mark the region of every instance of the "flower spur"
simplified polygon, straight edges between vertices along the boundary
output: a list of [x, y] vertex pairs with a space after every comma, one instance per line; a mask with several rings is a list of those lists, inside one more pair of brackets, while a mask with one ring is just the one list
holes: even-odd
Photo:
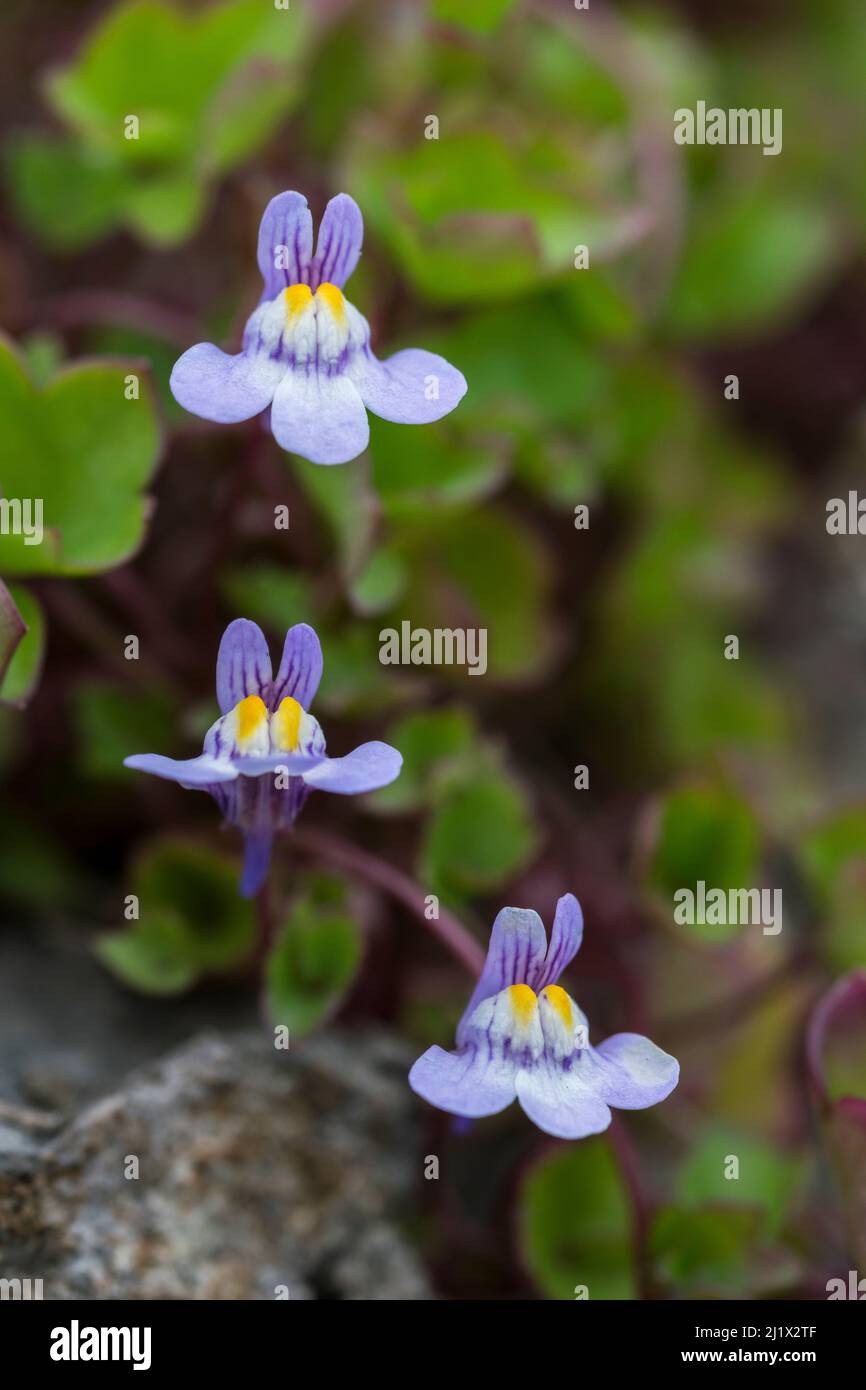
[[501, 1112], [516, 1098], [527, 1115], [545, 1133], [574, 1140], [606, 1130], [612, 1119], [610, 1107], [641, 1110], [662, 1100], [677, 1086], [679, 1063], [648, 1039], [633, 1033], [618, 1033], [596, 1047], [590, 1045], [587, 1018], [556, 980], [578, 951], [584, 925], [578, 900], [569, 893], [558, 901], [549, 947], [541, 918], [533, 911], [507, 907], [495, 919], [484, 969], [457, 1030], [457, 1052], [448, 1052], [434, 1045], [417, 1060], [408, 1076], [411, 1087], [431, 1104], [456, 1115], [476, 1118]]
[[241, 828], [246, 842], [240, 892], [253, 897], [267, 877], [274, 832], [291, 826], [310, 792], [316, 788], [340, 794], [358, 794], [384, 787], [398, 776], [403, 761], [399, 751], [382, 742], [367, 742], [342, 758], [328, 758], [321, 726], [307, 711], [319, 685], [323, 664], [320, 642], [312, 627], [300, 623], [287, 630], [279, 671], [273, 678], [270, 653], [263, 633], [254, 622], [238, 618], [225, 629], [218, 653], [216, 676], [217, 699], [222, 713], [205, 735], [202, 755], [181, 761], [158, 754], [137, 754], [123, 760], [127, 767], [172, 780], [185, 788], [205, 790], [213, 796], [229, 823]]
[[221, 424], [247, 420], [270, 407], [270, 427], [279, 446], [319, 464], [339, 464], [353, 459], [365, 449], [369, 439], [368, 410], [388, 421], [418, 425], [435, 421], [452, 411], [467, 390], [463, 375], [440, 356], [420, 349], [405, 349], [381, 363], [371, 352], [369, 323], [341, 292], [357, 264], [363, 242], [363, 222], [359, 206], [346, 194], [339, 194], [328, 202], [320, 227], [314, 256], [311, 213], [302, 194], [290, 190], [272, 198], [261, 220], [258, 242], [258, 263], [265, 285], [260, 301], [246, 324], [241, 353], [229, 356], [211, 343], [200, 343], [186, 351], [174, 365], [169, 384], [177, 402], [190, 412]]

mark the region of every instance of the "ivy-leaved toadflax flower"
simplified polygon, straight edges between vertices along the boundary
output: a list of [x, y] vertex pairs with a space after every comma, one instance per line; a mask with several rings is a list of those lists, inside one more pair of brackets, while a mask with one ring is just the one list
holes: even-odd
[[457, 1051], [448, 1052], [434, 1045], [413, 1065], [408, 1079], [413, 1089], [434, 1106], [459, 1116], [475, 1118], [499, 1113], [517, 1098], [527, 1116], [544, 1132], [565, 1139], [576, 1139], [606, 1130], [611, 1121], [611, 1107], [640, 1110], [662, 1101], [677, 1086], [679, 1063], [644, 1036], [619, 1032], [596, 1047], [590, 1044], [587, 1018], [556, 980], [579, 950], [583, 929], [582, 912], [575, 896], [568, 894], [559, 899], [549, 946], [542, 920], [535, 911], [505, 907], [494, 922], [485, 967], [457, 1030]]
[[273, 676], [269, 648], [261, 629], [252, 621], [237, 618], [225, 629], [218, 653], [216, 676], [217, 698], [222, 714], [206, 733], [202, 755], [182, 761], [158, 754], [139, 754], [125, 758], [124, 766], [178, 782], [184, 788], [205, 790], [214, 797], [228, 822], [242, 830], [246, 841], [240, 893], [253, 896], [267, 877], [274, 833], [291, 826], [311, 791], [317, 789], [347, 795], [369, 792], [387, 785], [399, 775], [402, 755], [385, 742], [366, 742], [344, 757], [328, 758], [322, 728], [308, 710], [320, 682], [324, 662], [318, 636], [308, 624], [298, 624], [288, 629], [278, 672]]
[[186, 351], [175, 364], [169, 384], [177, 401], [190, 412], [220, 424], [247, 420], [270, 408], [270, 427], [279, 446], [318, 464], [341, 464], [362, 454], [369, 440], [368, 410], [388, 421], [410, 424], [432, 423], [452, 411], [468, 389], [463, 374], [440, 356], [421, 349], [406, 349], [381, 362], [371, 351], [369, 323], [343, 294], [343, 287], [359, 261], [363, 238], [363, 221], [359, 206], [344, 192], [329, 201], [320, 226], [314, 255], [311, 212], [303, 195], [290, 190], [272, 198], [262, 218], [258, 242], [258, 264], [265, 283], [261, 299], [246, 325], [240, 354], [228, 355], [211, 343], [200, 343]]

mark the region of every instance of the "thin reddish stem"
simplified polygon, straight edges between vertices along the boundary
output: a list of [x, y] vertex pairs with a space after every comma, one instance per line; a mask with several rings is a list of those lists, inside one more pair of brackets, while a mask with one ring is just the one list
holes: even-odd
[[294, 842], [303, 852], [322, 857], [336, 867], [357, 875], [372, 885], [384, 891], [408, 908], [441, 942], [473, 977], [477, 977], [483, 968], [485, 957], [483, 949], [456, 917], [440, 906], [436, 919], [426, 916], [426, 896], [421, 887], [406, 875], [367, 851], [328, 833], [316, 830], [295, 830]]

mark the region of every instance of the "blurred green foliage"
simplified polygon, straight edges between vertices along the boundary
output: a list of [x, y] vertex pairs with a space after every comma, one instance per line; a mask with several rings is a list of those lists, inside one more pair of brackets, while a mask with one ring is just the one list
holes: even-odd
[[209, 185], [237, 165], [270, 135], [297, 99], [298, 89], [292, 75], [303, 50], [307, 22], [303, 5], [282, 11], [254, 0], [231, 0], [188, 14], [158, 0], [132, 0], [106, 13], [71, 66], [49, 74], [45, 84], [47, 100], [72, 133], [63, 140], [32, 134], [20, 137], [10, 149], [10, 180], [22, 214], [49, 244], [68, 250], [84, 245], [124, 222], [148, 241], [173, 244], [192, 234], [201, 218]]
[[842, 972], [866, 962], [864, 943], [866, 939], [866, 807], [854, 806], [834, 812], [809, 828], [800, 838], [797, 849], [804, 874], [813, 894], [815, 908], [824, 924], [823, 945], [831, 966]]
[[336, 1007], [350, 986], [360, 964], [361, 944], [359, 927], [349, 907], [345, 883], [335, 876], [318, 873], [308, 875], [292, 906], [268, 958], [265, 975], [268, 1014], [272, 1023], [287, 1026], [290, 1038], [304, 1035], [319, 1025]]
[[124, 982], [146, 993], [171, 995], [184, 990], [205, 973], [226, 971], [245, 959], [254, 944], [252, 905], [237, 895], [237, 865], [205, 846], [180, 835], [165, 835], [146, 847], [133, 865], [130, 879], [132, 896], [137, 899], [130, 927], [98, 937], [95, 948], [100, 959]]
[[796, 1274], [796, 1262], [789, 1252], [764, 1245], [762, 1241], [762, 1216], [759, 1208], [739, 1207], [726, 1209], [707, 1206], [683, 1210], [669, 1206], [657, 1214], [650, 1238], [650, 1247], [659, 1277], [665, 1284], [697, 1298], [741, 1298], [748, 1292], [754, 1297], [768, 1296], [785, 1288]]
[[785, 1244], [782, 1229], [802, 1179], [802, 1164], [796, 1156], [744, 1132], [713, 1123], [700, 1134], [680, 1167], [675, 1186], [678, 1203], [657, 1212], [649, 1238], [657, 1278], [666, 1287], [683, 1295], [709, 1297], [760, 1296], [788, 1286], [797, 1273], [796, 1235], [792, 1229]]
[[525, 1180], [520, 1195], [518, 1213], [521, 1244], [531, 1274], [543, 1294], [555, 1299], [631, 1299], [637, 1296], [637, 1281], [632, 1243], [632, 1219], [629, 1201], [609, 1142], [602, 1138], [593, 1138], [556, 1150], [533, 1166]]
[[[0, 337], [0, 446], [3, 458], [0, 485], [7, 499], [28, 499], [33, 509], [22, 529], [4, 526], [0, 539], [0, 574], [24, 576], [86, 574], [113, 568], [131, 556], [140, 544], [152, 502], [143, 490], [153, 475], [161, 447], [160, 432], [148, 381], [139, 364], [92, 360], [50, 371], [50, 356], [36, 359], [51, 373], [43, 385], [34, 385], [26, 362], [9, 340]], [[5, 702], [25, 703], [38, 681], [45, 643], [43, 613], [33, 594], [15, 585], [12, 594], [28, 629], [0, 686]]]
[[118, 781], [126, 784], [129, 777], [122, 763], [130, 749], [157, 747], [173, 723], [174, 703], [166, 690], [138, 687], [132, 699], [129, 688], [122, 689], [104, 682], [81, 681], [75, 688], [73, 710], [81, 770], [88, 777]]
[[676, 1184], [678, 1198], [685, 1209], [705, 1204], [757, 1206], [763, 1208], [766, 1231], [775, 1235], [782, 1226], [790, 1201], [802, 1179], [802, 1164], [797, 1157], [741, 1131], [711, 1123], [696, 1140], [695, 1145], [682, 1164]]
[[[759, 415], [744, 372], [741, 400], [724, 398], [724, 375], [750, 352], [780, 356], [849, 263], [866, 227], [863, 70], [866, 33], [858, 0], [792, 4], [784, 24], [718, 26], [710, 37], [660, 7], [608, 7], [607, 21], [519, 0], [430, 0], [398, 10], [379, 0], [339, 9], [238, 0], [192, 6], [133, 0], [70, 23], [68, 62], [44, 74], [43, 101], [6, 140], [4, 172], [14, 210], [10, 281], [38, 271], [39, 299], [13, 346], [0, 346], [0, 492], [45, 498], [45, 545], [0, 536], [0, 574], [83, 594], [77, 579], [127, 563], [154, 527], [141, 575], [188, 665], [149, 649], [135, 688], [65, 658], [88, 624], [87, 600], [116, 634], [139, 622], [88, 588], [80, 627], [61, 631], [34, 746], [62, 752], [66, 771], [57, 823], [45, 830], [39, 777], [0, 854], [5, 896], [44, 912], [93, 893], [67, 861], [81, 822], [98, 845], [109, 822], [145, 841], [128, 877], [141, 917], [98, 939], [98, 956], [127, 985], [159, 996], [251, 969], [256, 934], [250, 907], [237, 898], [234, 844], [198, 837], [201, 798], [128, 792], [127, 752], [169, 747], [211, 723], [212, 626], [243, 612], [279, 641], [290, 621], [311, 620], [322, 637], [326, 667], [315, 711], [329, 718], [329, 751], [351, 747], [344, 719], [394, 743], [405, 756], [402, 778], [364, 802], [365, 834], [409, 861], [423, 887], [472, 919], [540, 882], [585, 876], [609, 932], [594, 950], [652, 1018], [730, 1002], [790, 961], [805, 939], [815, 971], [864, 965], [866, 812], [830, 808], [805, 829], [794, 806], [824, 804], [819, 772], [803, 771], [801, 704], [766, 657], [768, 555], [796, 524], [812, 528], [802, 479]], [[806, 1131], [794, 1069], [812, 976], [769, 992], [730, 1037], [687, 1049], [688, 1104], [677, 1093], [660, 1113], [646, 1267], [637, 1278], [632, 1200], [612, 1146], [602, 1138], [550, 1151], [527, 1172], [518, 1203], [519, 1251], [536, 1288], [547, 1297], [635, 1298], [643, 1282], [667, 1297], [758, 1296], [794, 1288], [812, 1232], [791, 1236], [803, 1191], [803, 1144], [778, 1138]], [[377, 354], [423, 343], [463, 369], [470, 392], [448, 419], [419, 430], [373, 420], [366, 458], [336, 469], [270, 453], [262, 476], [259, 430], [199, 427], [172, 402], [166, 383], [183, 335], [171, 311], [232, 349], [255, 296], [255, 221], [268, 196], [290, 185], [307, 193], [315, 214], [341, 188], [359, 200], [366, 222], [365, 253], [347, 292], [371, 320]], [[332, 1015], [362, 969], [357, 909], [341, 879], [307, 871], [293, 877], [267, 967], [268, 1015], [300, 1036]], [[679, 887], [751, 887], [781, 846], [802, 895], [778, 940], [716, 925], [654, 932]], [[638, 843], [632, 909], [646, 957], [616, 935], [622, 911], [545, 814], [576, 756], [592, 763], [591, 816], [616, 827], [597, 859], [609, 875]], [[758, 149], [674, 145], [671, 113], [695, 102], [784, 108], [784, 156], [766, 159]], [[414, 627], [486, 627], [488, 675], [382, 667], [379, 632], [406, 620]], [[10, 661], [2, 695], [21, 703], [33, 692], [45, 654], [45, 625], [35, 592], [15, 581], [9, 591], [30, 630]], [[460, 1013], [452, 981], [447, 1002], [400, 957], [402, 1012]], [[106, 293], [69, 333], [51, 298], [83, 287]], [[164, 499], [154, 519], [147, 493], [160, 450], [159, 411], [171, 434]], [[292, 499], [292, 528], [277, 538], [262, 521], [273, 495]], [[0, 724], [0, 758], [16, 771], [20, 725]], [[151, 364], [137, 401], [123, 395], [137, 358]], [[169, 803], [182, 831], [152, 838]], [[723, 659], [728, 634], [741, 636], [739, 660]], [[847, 1054], [833, 1079], [862, 1076]], [[723, 1177], [727, 1153], [741, 1162], [736, 1183]]]
[[8, 587], [0, 583], [0, 686], [5, 701], [13, 705], [24, 702], [36, 683], [44, 651], [44, 636], [42, 614], [38, 604], [26, 589], [15, 585]]
[[3, 435], [3, 486], [7, 497], [43, 499], [45, 538], [40, 545], [28, 545], [25, 535], [0, 535], [0, 570], [6, 574], [82, 574], [112, 568], [130, 556], [140, 541], [150, 505], [142, 490], [153, 474], [159, 450], [159, 433], [147, 379], [132, 367], [106, 361], [75, 363], [61, 370], [41, 392], [32, 385], [11, 343], [0, 341], [0, 412]]
[[[760, 855], [760, 831], [756, 816], [742, 796], [721, 781], [678, 785], [666, 792], [654, 810], [651, 844], [647, 846], [644, 886], [667, 918], [673, 921], [674, 895], [681, 889], [695, 890], [697, 882], [704, 881], [707, 891], [755, 887]], [[735, 921], [722, 924], [696, 922], [680, 928], [692, 939], [717, 944], [738, 935], [744, 924]]]

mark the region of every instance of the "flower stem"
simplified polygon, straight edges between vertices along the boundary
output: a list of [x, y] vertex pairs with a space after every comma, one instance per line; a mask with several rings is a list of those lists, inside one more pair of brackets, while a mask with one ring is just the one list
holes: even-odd
[[315, 830], [294, 831], [294, 841], [302, 851], [329, 861], [336, 867], [357, 875], [407, 907], [432, 932], [471, 975], [477, 977], [483, 968], [485, 957], [483, 950], [456, 917], [441, 907], [437, 918], [428, 918], [425, 911], [425, 895], [421, 887], [406, 875], [367, 851], [328, 833]]
[[87, 288], [53, 296], [51, 301], [39, 306], [34, 318], [38, 323], [47, 320], [61, 329], [95, 324], [126, 325], [155, 335], [180, 346], [188, 345], [197, 336], [198, 326], [195, 318], [170, 306], [134, 294], [95, 288]]
[[649, 1205], [637, 1155], [628, 1132], [620, 1117], [614, 1114], [608, 1133], [613, 1153], [630, 1202], [632, 1222], [632, 1236], [637, 1278], [641, 1298], [646, 1299], [652, 1296], [652, 1284], [647, 1243], [650, 1217]]
[[269, 884], [267, 879], [255, 897], [255, 912], [258, 931], [254, 961], [256, 973], [263, 975], [274, 937], [275, 919], [271, 906]]

